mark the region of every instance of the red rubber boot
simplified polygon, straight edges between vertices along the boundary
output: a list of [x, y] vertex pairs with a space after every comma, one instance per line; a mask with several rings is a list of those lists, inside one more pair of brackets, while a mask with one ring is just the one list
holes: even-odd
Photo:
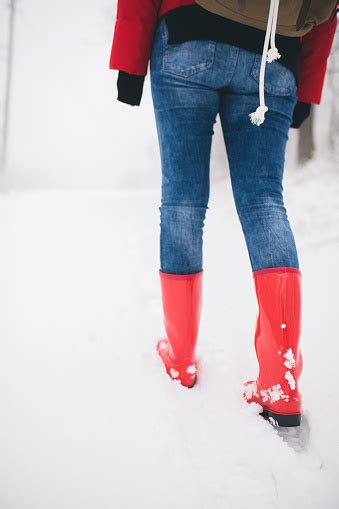
[[284, 267], [276, 267], [253, 272], [259, 308], [259, 312], [256, 326], [255, 345], [259, 366], [259, 375], [256, 381], [248, 382], [244, 384], [244, 396], [248, 403], [254, 402], [259, 404], [262, 408], [261, 415], [274, 425], [291, 427], [301, 425], [301, 398], [298, 388], [298, 380], [302, 370], [302, 357], [299, 347], [299, 343], [301, 327], [301, 274], [299, 269]]
[[202, 299], [202, 279], [203, 271], [191, 274], [179, 275], [166, 273], [159, 271], [161, 286], [164, 317], [164, 323], [167, 337], [157, 342], [157, 349], [166, 369], [167, 374], [174, 380], [176, 380], [186, 387], [191, 388], [195, 384], [197, 377], [197, 368], [195, 352], [200, 319]]

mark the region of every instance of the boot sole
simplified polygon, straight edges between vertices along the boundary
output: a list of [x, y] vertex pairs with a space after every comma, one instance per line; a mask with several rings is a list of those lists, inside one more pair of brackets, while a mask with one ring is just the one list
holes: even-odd
[[260, 415], [266, 420], [270, 422], [273, 426], [286, 427], [296, 427], [301, 425], [302, 418], [301, 414], [279, 414], [272, 412], [268, 410], [264, 410]]

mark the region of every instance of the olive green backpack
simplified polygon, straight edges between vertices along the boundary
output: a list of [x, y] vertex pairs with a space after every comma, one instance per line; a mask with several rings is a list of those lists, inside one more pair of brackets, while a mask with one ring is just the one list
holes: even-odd
[[[276, 32], [282, 35], [294, 37], [304, 35], [308, 32], [316, 25], [320, 24], [329, 18], [337, 3], [336, 0], [280, 0], [279, 4], [277, 28]], [[270, 5], [270, 0], [196, 0], [197, 4], [209, 11], [240, 23], [261, 29], [266, 30], [268, 16]]]

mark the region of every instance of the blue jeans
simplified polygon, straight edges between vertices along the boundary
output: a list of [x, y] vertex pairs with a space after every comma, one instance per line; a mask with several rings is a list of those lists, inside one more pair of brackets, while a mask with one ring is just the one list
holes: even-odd
[[277, 61], [267, 65], [265, 77], [265, 98], [268, 109], [265, 122], [260, 126], [252, 125], [248, 116], [259, 105], [258, 86], [261, 55], [221, 42], [209, 40], [194, 40], [178, 44], [167, 44], [168, 34], [166, 22], [163, 17], [158, 23], [154, 37], [150, 63], [151, 88], [162, 164], [162, 189], [160, 213], [160, 271], [177, 274], [195, 273], [203, 270], [203, 230], [210, 192], [210, 156], [214, 122], [219, 112], [228, 157], [233, 194], [238, 214], [244, 234], [253, 271], [271, 267], [299, 267], [296, 247], [283, 200], [283, 177], [286, 145], [294, 107], [296, 103], [296, 83], [293, 73]]

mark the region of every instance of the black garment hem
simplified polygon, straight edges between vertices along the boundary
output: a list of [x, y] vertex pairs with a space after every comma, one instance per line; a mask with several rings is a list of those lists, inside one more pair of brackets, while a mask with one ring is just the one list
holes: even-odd
[[[163, 16], [166, 20], [168, 31], [168, 44], [176, 44], [195, 39], [201, 39], [214, 40], [227, 43], [247, 50], [258, 54], [262, 54], [265, 36], [265, 31], [236, 22], [216, 14], [210, 12], [198, 5], [190, 5], [176, 8], [167, 12]], [[300, 37], [290, 37], [276, 34], [276, 45], [281, 55], [279, 62], [293, 72], [297, 86], [299, 83], [298, 70], [301, 45]]]

